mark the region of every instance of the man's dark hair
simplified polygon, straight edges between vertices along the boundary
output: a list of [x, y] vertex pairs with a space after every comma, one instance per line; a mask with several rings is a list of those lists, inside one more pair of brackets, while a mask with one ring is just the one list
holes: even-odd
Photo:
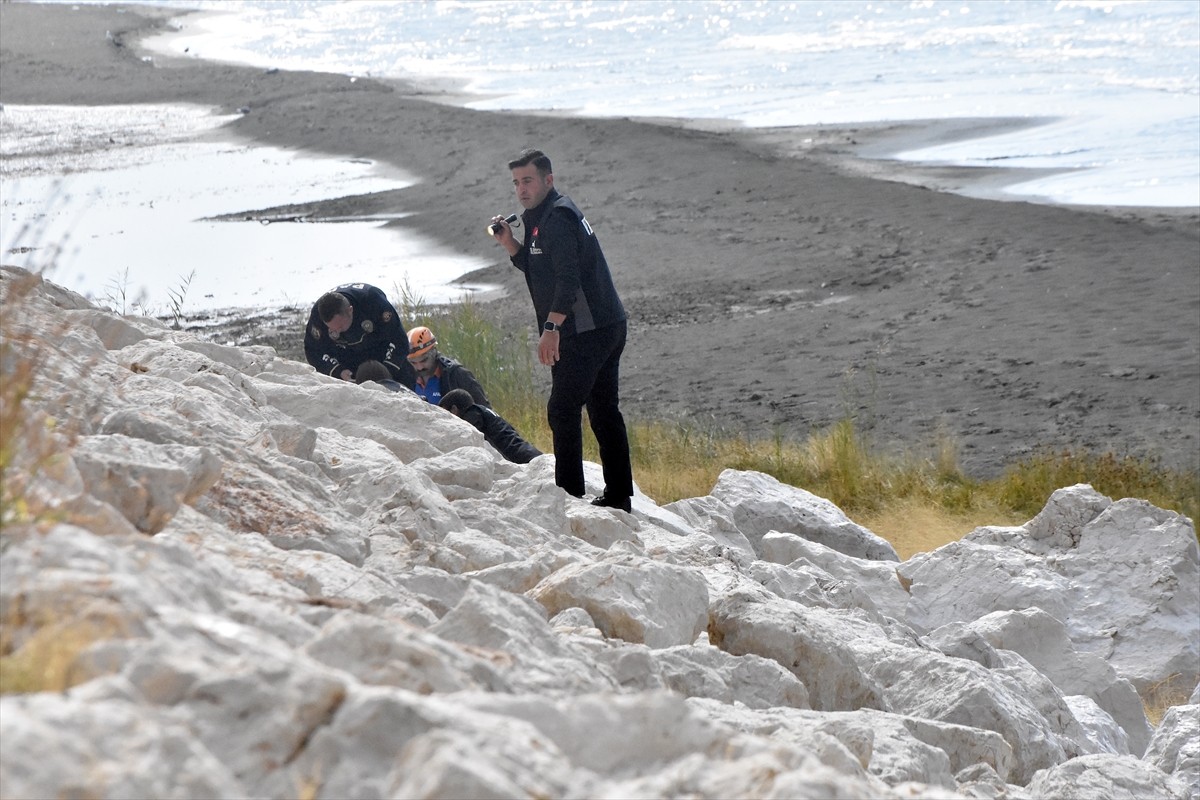
[[349, 299], [345, 296], [336, 292], [328, 292], [320, 297], [317, 303], [317, 310], [322, 322], [326, 324], [335, 317], [350, 310], [351, 306]]
[[350, 310], [350, 299], [346, 295], [338, 294], [334, 291], [326, 291], [317, 302], [317, 313], [322, 321], [328, 326], [331, 319]]
[[355, 373], [355, 379], [356, 383], [361, 384], [368, 381], [383, 381], [394, 380], [390, 370], [383, 363], [376, 360], [366, 360], [359, 365]]
[[452, 390], [444, 395], [439, 402], [439, 406], [459, 416], [469, 408], [476, 403], [469, 391], [460, 388]]
[[553, 172], [550, 159], [542, 151], [535, 149], [525, 149], [519, 154], [517, 158], [507, 163], [510, 170], [526, 166], [531, 163], [536, 167], [539, 175], [544, 176]]

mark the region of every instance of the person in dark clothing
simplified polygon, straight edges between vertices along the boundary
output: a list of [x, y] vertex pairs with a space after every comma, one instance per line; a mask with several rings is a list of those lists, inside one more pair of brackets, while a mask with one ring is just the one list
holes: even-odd
[[468, 422], [483, 434], [487, 442], [509, 461], [520, 464], [527, 463], [536, 457], [542, 455], [542, 452], [522, 438], [509, 423], [493, 410], [475, 402], [470, 393], [464, 389], [454, 389], [444, 395], [438, 405]]
[[582, 408], [586, 406], [590, 423], [598, 444], [605, 483], [604, 491], [592, 504], [630, 511], [633, 485], [627, 430], [619, 404], [619, 366], [627, 335], [626, 314], [613, 283], [610, 270], [593, 229], [575, 204], [556, 190], [550, 159], [539, 150], [525, 150], [509, 164], [516, 195], [523, 208], [522, 221], [527, 237], [518, 244], [504, 215], [493, 216], [494, 238], [506, 249], [514, 266], [523, 272], [541, 333], [538, 345], [539, 362], [551, 367], [552, 387], [546, 414], [553, 436], [557, 485], [576, 497], [583, 497], [585, 487], [583, 464]]
[[401, 384], [393, 379], [391, 371], [381, 362], [374, 360], [368, 360], [361, 363], [356, 370], [354, 379], [357, 384], [372, 382], [378, 383], [393, 391], [399, 391], [404, 388]]
[[459, 362], [438, 352], [436, 339], [429, 327], [419, 326], [413, 328], [409, 335], [410, 349], [407, 357], [416, 374], [414, 389], [417, 394], [433, 404], [438, 404], [444, 395], [452, 390], [461, 388], [469, 392], [475, 403], [487, 408], [491, 405], [480, 383], [470, 371]]
[[348, 381], [354, 380], [355, 369], [365, 360], [375, 360], [384, 364], [398, 383], [411, 389], [415, 383], [415, 372], [406, 357], [408, 352], [408, 338], [398, 313], [380, 289], [364, 283], [353, 283], [339, 286], [324, 295], [314, 304], [306, 329], [304, 347], [306, 359], [318, 372]]

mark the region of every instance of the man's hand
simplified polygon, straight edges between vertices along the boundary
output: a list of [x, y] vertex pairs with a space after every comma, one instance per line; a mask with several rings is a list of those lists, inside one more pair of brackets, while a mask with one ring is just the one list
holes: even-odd
[[560, 359], [559, 352], [560, 333], [556, 331], [543, 331], [538, 343], [538, 357], [541, 364], [548, 366], [552, 366]]
[[339, 374], [340, 379], [347, 381], [353, 381], [353, 373], [348, 369], [343, 369]]
[[504, 216], [499, 215], [492, 218], [492, 227], [497, 232], [493, 235], [496, 241], [504, 247], [510, 256], [514, 255], [519, 251], [520, 246], [516, 241], [510, 225]]

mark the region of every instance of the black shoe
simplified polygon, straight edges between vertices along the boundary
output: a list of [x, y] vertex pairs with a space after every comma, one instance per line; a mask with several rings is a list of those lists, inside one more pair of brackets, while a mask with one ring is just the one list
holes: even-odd
[[628, 497], [611, 497], [606, 494], [602, 495], [592, 500], [591, 504], [595, 506], [619, 509], [631, 514], [631, 499]]

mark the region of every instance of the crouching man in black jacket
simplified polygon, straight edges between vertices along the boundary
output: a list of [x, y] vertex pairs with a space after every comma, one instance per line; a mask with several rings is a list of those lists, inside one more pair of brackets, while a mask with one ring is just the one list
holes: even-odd
[[314, 305], [305, 331], [304, 348], [307, 361], [319, 372], [342, 380], [353, 381], [357, 367], [366, 360], [375, 360], [384, 364], [397, 382], [412, 390], [415, 384], [415, 372], [408, 360], [409, 341], [399, 315], [382, 290], [364, 283], [343, 284], [321, 296]]

